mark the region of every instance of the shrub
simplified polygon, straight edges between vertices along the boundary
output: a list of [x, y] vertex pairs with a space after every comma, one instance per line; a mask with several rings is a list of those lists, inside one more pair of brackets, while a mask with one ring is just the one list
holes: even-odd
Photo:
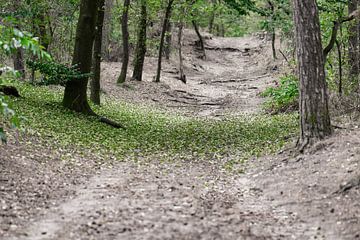
[[269, 97], [270, 99], [265, 103], [265, 107], [269, 112], [274, 113], [289, 112], [298, 110], [299, 86], [299, 82], [296, 76], [292, 75], [286, 75], [282, 77], [281, 76], [280, 80], [275, 82], [275, 86], [267, 88], [261, 95], [264, 97]]

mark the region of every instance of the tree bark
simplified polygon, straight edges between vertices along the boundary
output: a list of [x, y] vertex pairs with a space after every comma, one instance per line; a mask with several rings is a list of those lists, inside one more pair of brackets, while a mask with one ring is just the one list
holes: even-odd
[[[350, 68], [349, 75], [350, 79], [354, 84], [358, 84], [359, 66], [359, 35], [358, 22], [355, 18], [355, 21], [351, 22], [349, 25], [349, 64]], [[355, 11], [357, 10], [358, 5], [357, 0], [349, 0], [348, 3], [348, 7], [349, 15]]]
[[[97, 11], [98, 1], [90, 0], [81, 0], [79, 20], [78, 20], [75, 43], [72, 65], [77, 65], [81, 73], [88, 73], [91, 71], [93, 42], [95, 33], [96, 15]], [[94, 115], [94, 113], [90, 107], [87, 100], [87, 94], [88, 76], [83, 78], [69, 81], [66, 84], [63, 102], [64, 107], [75, 111], [87, 114]]]
[[199, 39], [199, 45], [201, 46], [199, 46], [202, 53], [201, 59], [206, 59], [206, 54], [205, 50], [204, 41], [202, 36], [200, 32], [197, 24], [195, 20], [192, 20], [192, 24]]
[[296, 32], [297, 53], [298, 63], [298, 68], [300, 83], [300, 122], [301, 130], [300, 132], [299, 147], [301, 151], [307, 146], [313, 144], [316, 140], [323, 139], [327, 136], [331, 135], [332, 132], [328, 107], [328, 100], [327, 87], [325, 79], [325, 66], [324, 55], [322, 47], [318, 9], [315, 0], [294, 0], [294, 16]]
[[162, 63], [162, 58], [164, 46], [165, 38], [166, 31], [168, 26], [171, 14], [172, 9], [172, 5], [174, 1], [175, 0], [168, 0], [168, 2], [165, 14], [161, 36], [159, 50], [158, 64], [157, 73], [155, 80], [155, 82], [160, 82], [161, 73]]
[[183, 26], [183, 22], [180, 22], [179, 25], [178, 36], [179, 54], [179, 79], [184, 83], [186, 83], [186, 76], [184, 72], [184, 67], [183, 63], [182, 50], [183, 41], [182, 40]]
[[165, 52], [164, 50], [165, 54], [165, 58], [168, 60], [170, 59], [172, 43], [172, 24], [169, 20], [166, 32], [166, 37]]
[[269, 9], [270, 7], [271, 13], [270, 20], [271, 24], [270, 29], [271, 27], [271, 33], [272, 47], [273, 59], [277, 59], [276, 48], [276, 30], [274, 25], [275, 19], [275, 7], [272, 1], [268, 1]]
[[217, 0], [211, 0], [212, 7], [210, 15], [209, 24], [209, 33], [212, 34], [213, 32], [214, 24], [215, 20], [215, 16], [216, 10]]
[[143, 69], [145, 57], [147, 49], [147, 18], [147, 4], [146, 0], [141, 0], [141, 18], [139, 24], [138, 36], [135, 55], [134, 63], [134, 67], [133, 74], [132, 78], [138, 81], [142, 81]]
[[124, 3], [124, 8], [121, 23], [122, 28], [123, 44], [123, 51], [122, 66], [120, 75], [117, 82], [119, 83], [123, 83], [126, 81], [128, 66], [130, 56], [129, 49], [129, 39], [128, 20], [128, 16], [130, 4], [130, 0], [125, 0]]
[[103, 30], [102, 47], [102, 56], [105, 62], [106, 61], [110, 61], [110, 48], [109, 50], [110, 42], [110, 38], [112, 29], [111, 28], [111, 24], [112, 10], [114, 2], [114, 0], [106, 0], [105, 3]]
[[[19, 49], [16, 49], [13, 55], [13, 58], [14, 70], [18, 71], [21, 75], [21, 79], [24, 80], [25, 80], [26, 76], [25, 73], [24, 52], [22, 48], [17, 48]], [[14, 0], [13, 5], [14, 11], [16, 11], [20, 8], [21, 4], [21, 1], [19, 0]], [[19, 25], [14, 26], [20, 30], [21, 30], [20, 25]]]
[[99, 0], [99, 4], [97, 12], [97, 17], [96, 30], [93, 49], [93, 77], [91, 83], [91, 90], [90, 99], [94, 104], [99, 105], [100, 105], [100, 96], [101, 66], [102, 46], [102, 42], [104, 15], [105, 11], [104, 6], [105, 8], [105, 0]]

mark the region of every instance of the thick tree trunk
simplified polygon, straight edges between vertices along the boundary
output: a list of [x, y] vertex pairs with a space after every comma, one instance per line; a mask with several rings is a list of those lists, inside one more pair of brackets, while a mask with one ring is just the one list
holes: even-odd
[[141, 17], [139, 25], [138, 36], [135, 55], [134, 63], [134, 67], [133, 74], [132, 78], [138, 81], [142, 81], [143, 68], [144, 64], [145, 57], [147, 49], [147, 18], [147, 4], [146, 0], [141, 0]]
[[110, 48], [109, 50], [110, 42], [110, 38], [112, 29], [111, 28], [111, 22], [112, 12], [114, 1], [115, 0], [106, 0], [105, 3], [105, 8], [104, 19], [103, 28], [102, 47], [102, 56], [104, 61], [110, 61]]
[[172, 23], [169, 21], [166, 32], [166, 37], [165, 52], [164, 50], [165, 54], [165, 58], [168, 60], [170, 59], [172, 43]]
[[197, 24], [195, 20], [192, 20], [192, 24], [199, 39], [199, 46], [202, 53], [201, 59], [206, 59], [206, 54], [205, 50], [204, 41], [202, 36], [200, 32]]
[[294, 15], [296, 30], [297, 53], [300, 84], [300, 116], [301, 130], [299, 146], [302, 151], [308, 145], [319, 139], [323, 139], [327, 136], [331, 135], [332, 132], [328, 107], [328, 100], [327, 87], [325, 79], [324, 55], [322, 47], [318, 9], [315, 0], [294, 0]]
[[168, 2], [165, 14], [161, 36], [159, 50], [158, 64], [157, 73], [156, 77], [155, 82], [160, 82], [161, 73], [162, 63], [162, 58], [164, 46], [166, 32], [170, 19], [172, 9], [172, 5], [174, 1], [175, 0], [168, 0]]
[[128, 20], [128, 16], [130, 4], [130, 0], [125, 0], [124, 3], [124, 8], [121, 23], [122, 27], [123, 47], [123, 51], [122, 66], [120, 75], [117, 82], [119, 83], [123, 83], [126, 81], [128, 66], [130, 56], [129, 43], [129, 39]]
[[[88, 73], [91, 71], [93, 42], [95, 33], [95, 29], [98, 1], [90, 0], [81, 0], [79, 20], [77, 26], [75, 45], [73, 59], [72, 64], [77, 65], [81, 73]], [[79, 112], [93, 115], [94, 113], [91, 109], [88, 103], [87, 98], [87, 91], [88, 79], [86, 76], [85, 78], [68, 81], [66, 84], [63, 102], [63, 105], [67, 108]]]
[[100, 78], [101, 70], [101, 64], [102, 46], [102, 42], [104, 14], [105, 10], [105, 8], [104, 10], [105, 0], [99, 0], [99, 5], [97, 15], [96, 31], [93, 50], [93, 77], [91, 83], [91, 92], [90, 99], [94, 104], [99, 105], [100, 105], [100, 86], [101, 76]]
[[[349, 64], [350, 68], [349, 75], [350, 79], [354, 84], [358, 84], [359, 70], [359, 32], [358, 21], [356, 18], [355, 21], [349, 23]], [[355, 11], [357, 10], [358, 5], [357, 0], [349, 0], [348, 5], [348, 7], [349, 15]]]
[[179, 27], [178, 37], [179, 53], [179, 79], [184, 83], [186, 83], [186, 76], [184, 72], [184, 67], [183, 63], [182, 50], [183, 40], [182, 42], [183, 28], [183, 22], [180, 22]]

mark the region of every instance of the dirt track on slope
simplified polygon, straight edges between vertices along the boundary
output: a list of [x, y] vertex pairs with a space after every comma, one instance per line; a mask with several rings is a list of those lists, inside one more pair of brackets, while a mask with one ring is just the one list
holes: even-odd
[[[45, 239], [50, 240], [100, 239], [104, 240], [121, 239], [256, 239], [311, 239], [344, 240], [360, 239], [360, 143], [360, 130], [343, 130], [324, 142], [320, 143], [310, 150], [309, 154], [294, 157], [288, 152], [282, 154], [251, 160], [240, 167], [245, 173], [235, 174], [223, 170], [217, 161], [161, 163], [156, 160], [118, 163], [112, 166], [98, 165], [99, 161], [89, 154], [80, 154], [74, 149], [60, 149], [41, 139], [37, 144], [20, 144], [13, 142], [6, 146], [0, 146], [0, 239], [19, 240]], [[191, 54], [192, 49], [190, 45], [192, 37], [188, 36], [186, 49], [188, 84], [184, 85], [174, 78], [175, 67], [170, 63], [165, 64], [163, 81], [160, 85], [151, 82], [154, 67], [152, 59], [148, 59], [144, 83], [129, 82], [125, 87], [118, 87], [113, 83], [119, 63], [108, 63], [103, 65], [105, 80], [104, 91], [110, 96], [133, 102], [193, 116], [218, 117], [258, 112], [262, 100], [256, 94], [272, 81], [273, 75], [268, 55], [269, 44], [254, 37], [231, 39], [214, 38], [208, 41], [208, 57], [206, 61], [196, 59], [196, 55]], [[67, 156], [65, 162], [61, 156]]]

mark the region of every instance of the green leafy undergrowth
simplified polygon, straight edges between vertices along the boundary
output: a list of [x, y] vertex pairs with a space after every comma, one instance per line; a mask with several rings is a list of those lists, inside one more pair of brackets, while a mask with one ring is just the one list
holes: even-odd
[[294, 111], [298, 109], [299, 87], [299, 82], [296, 76], [292, 75], [285, 75], [275, 82], [275, 86], [269, 87], [262, 93], [262, 97], [269, 97], [270, 99], [265, 103], [265, 107], [269, 112], [274, 113], [278, 113], [289, 112]]
[[112, 128], [99, 122], [94, 117], [89, 117], [66, 110], [61, 105], [62, 92], [58, 90], [50, 90], [45, 87], [38, 87], [22, 84], [16, 84], [24, 98], [12, 100], [15, 110], [27, 119], [24, 123], [29, 132], [44, 138], [50, 138], [58, 144], [80, 148], [89, 149], [97, 154], [112, 155], [119, 159], [130, 157], [148, 156], [162, 153], [170, 159], [178, 157], [186, 159], [211, 159], [237, 156], [238, 160], [246, 157], [268, 153], [279, 150], [296, 131], [297, 127], [297, 115], [260, 116], [233, 118], [222, 120], [208, 120], [183, 117], [141, 107], [109, 100], [101, 107], [93, 107], [97, 113], [119, 122], [126, 126], [126, 130]]

